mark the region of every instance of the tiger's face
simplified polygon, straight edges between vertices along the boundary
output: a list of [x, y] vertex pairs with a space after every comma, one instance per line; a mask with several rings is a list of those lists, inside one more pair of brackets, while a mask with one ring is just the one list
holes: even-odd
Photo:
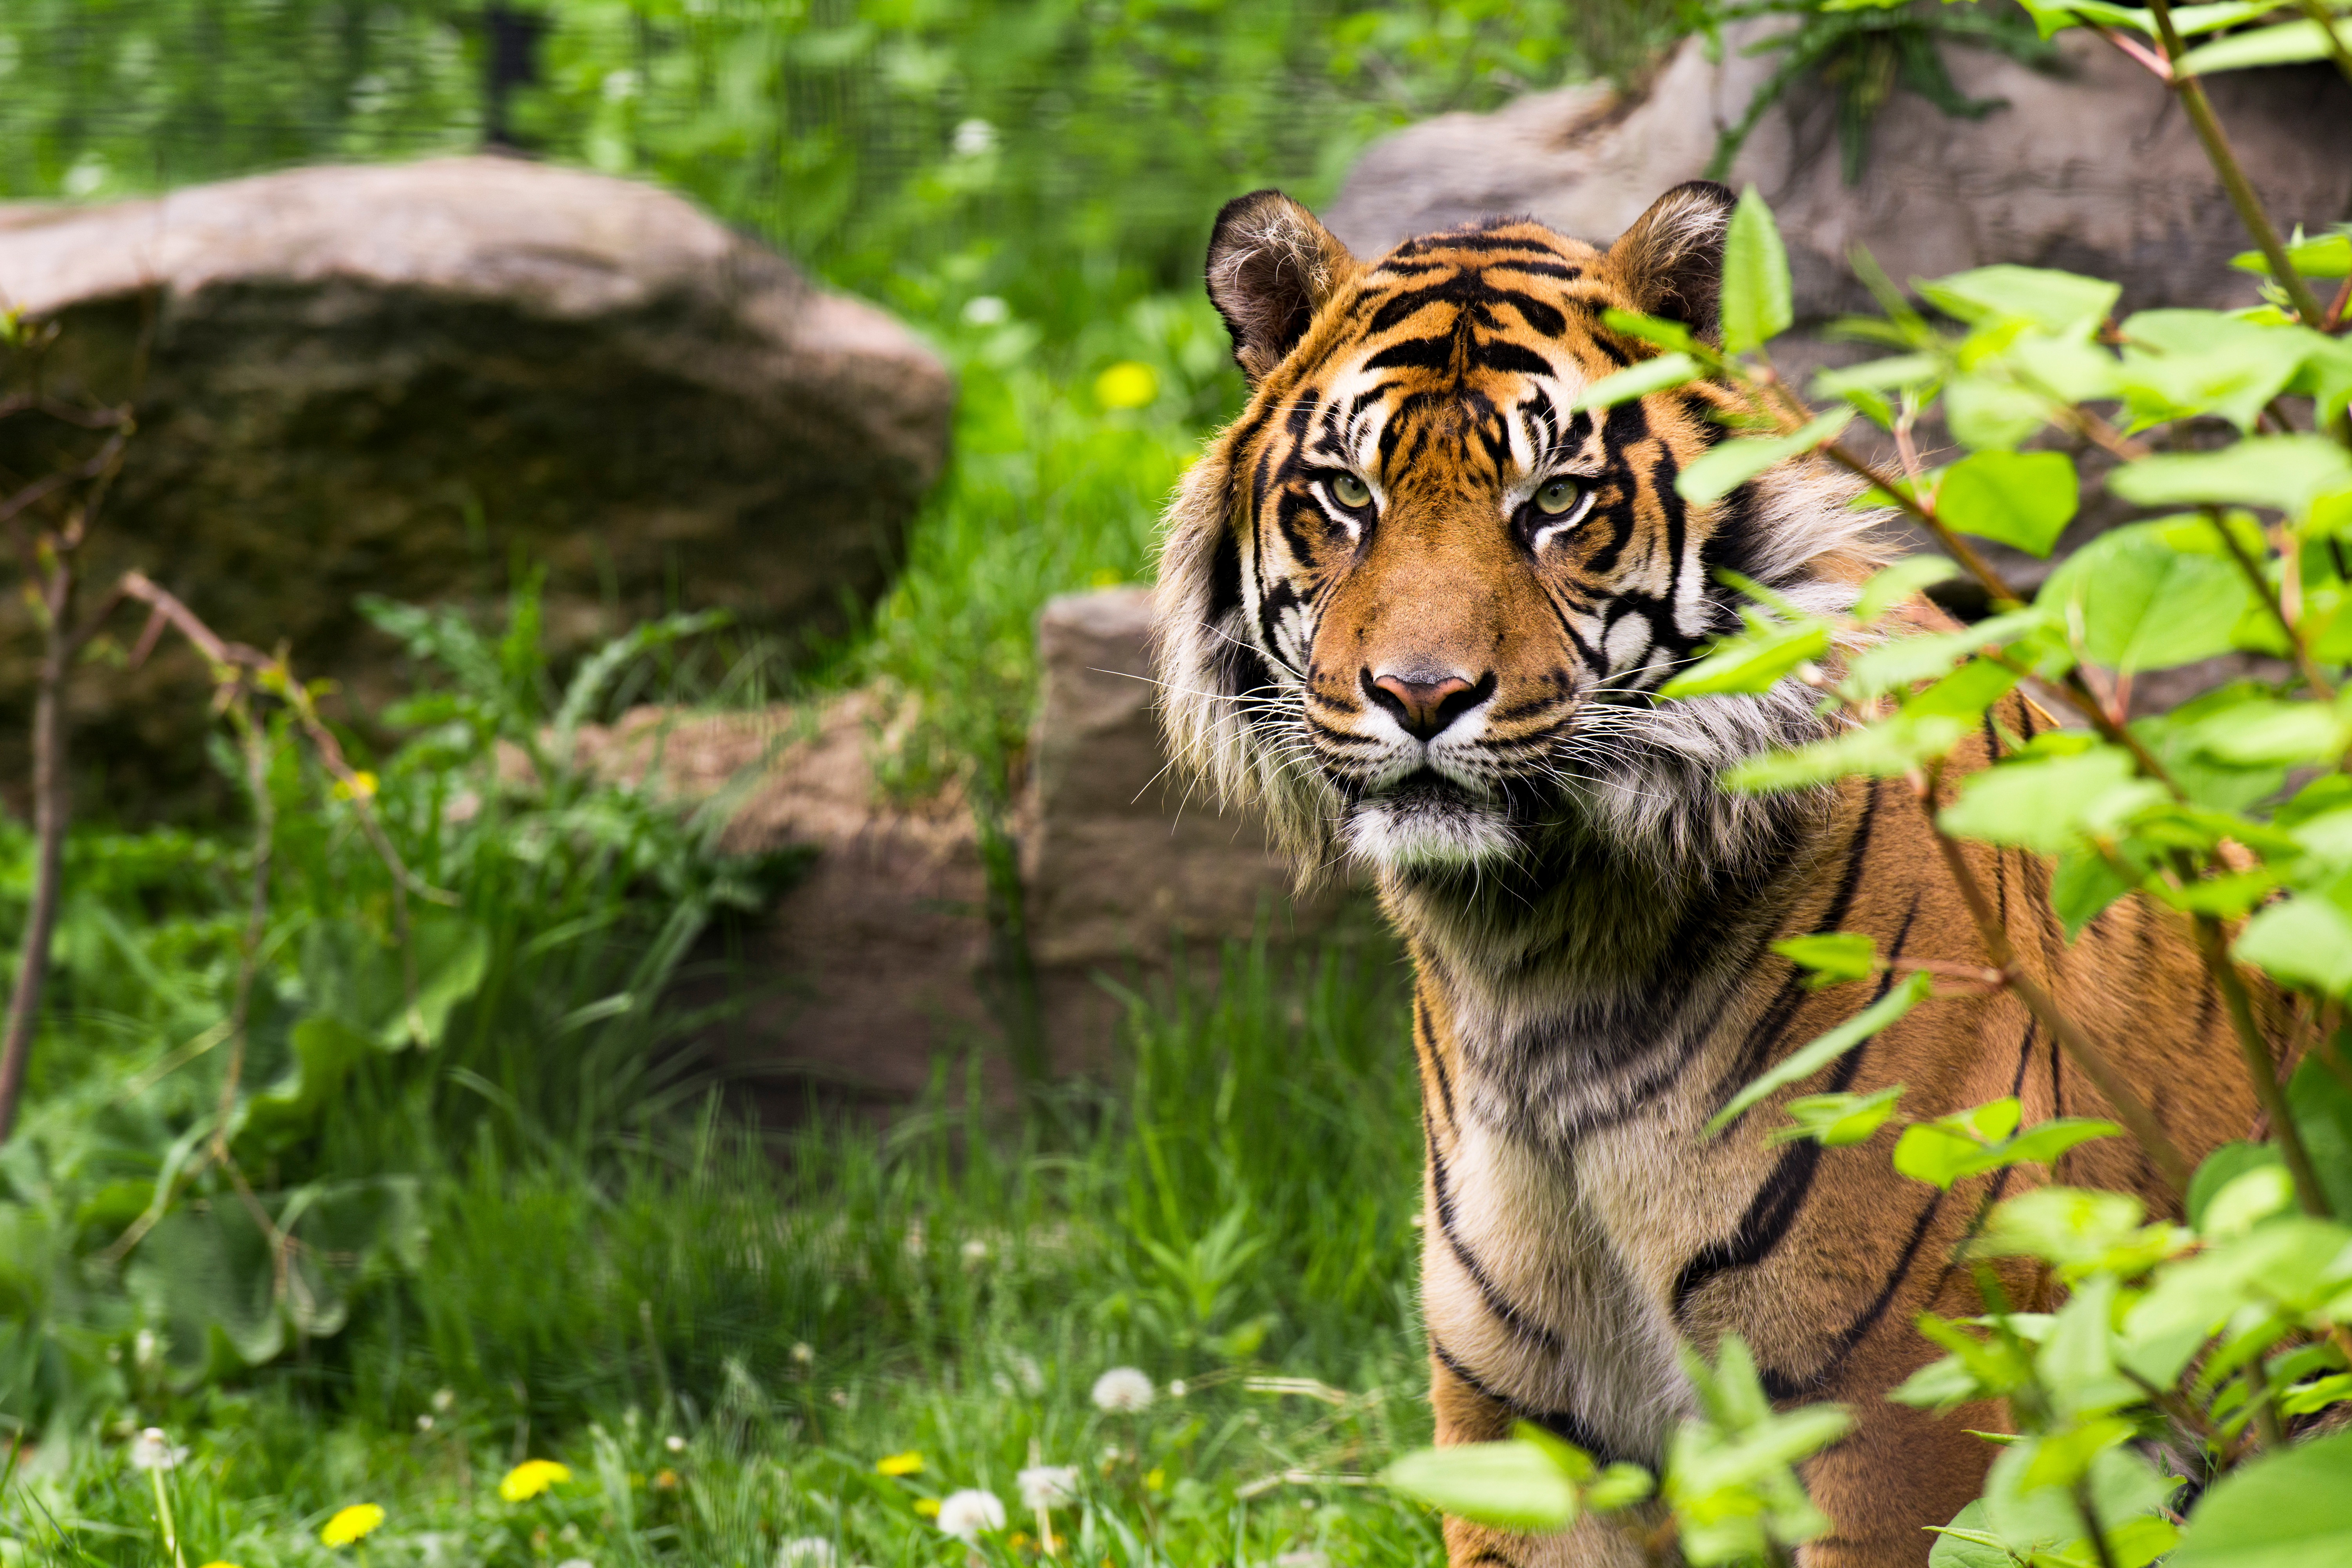
[[1160, 639], [1169, 714], [1179, 746], [1234, 792], [1259, 797], [1299, 853], [1337, 844], [1383, 868], [1469, 868], [1517, 858], [1546, 833], [1601, 829], [1675, 839], [1721, 827], [1722, 810], [1669, 798], [1696, 787], [1714, 798], [1714, 768], [1801, 726], [1805, 703], [1656, 705], [1654, 691], [1698, 646], [1739, 624], [1720, 568], [1803, 592], [1811, 562], [1853, 531], [1790, 530], [1790, 495], [1760, 482], [1707, 508], [1676, 495], [1675, 475], [1722, 436], [1716, 390], [1696, 385], [1591, 412], [1578, 406], [1584, 389], [1649, 351], [1602, 323], [1608, 308], [1665, 315], [1710, 331], [1731, 193], [1702, 183], [1672, 191], [1607, 251], [1520, 219], [1413, 239], [1366, 267], [1287, 197], [1264, 192], [1229, 205], [1210, 247], [1209, 283], [1253, 387], [1248, 408], [1187, 478], [1161, 565]]

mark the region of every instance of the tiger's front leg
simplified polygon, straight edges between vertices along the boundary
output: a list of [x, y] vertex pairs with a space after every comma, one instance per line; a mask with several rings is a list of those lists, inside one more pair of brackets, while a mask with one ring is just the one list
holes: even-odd
[[[1444, 1526], [1449, 1568], [1643, 1568], [1648, 1559], [1635, 1540], [1638, 1532], [1655, 1529], [1661, 1520], [1654, 1506], [1646, 1505], [1603, 1518], [1585, 1517], [1567, 1531], [1544, 1534], [1515, 1533], [1447, 1516]], [[1510, 1412], [1462, 1380], [1433, 1356], [1432, 1400], [1435, 1417], [1435, 1440], [1441, 1447], [1509, 1437], [1513, 1421]]]

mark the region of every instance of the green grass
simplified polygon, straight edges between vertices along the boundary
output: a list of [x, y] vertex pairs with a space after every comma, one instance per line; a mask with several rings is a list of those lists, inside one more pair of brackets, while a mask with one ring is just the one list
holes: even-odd
[[[1427, 1435], [1412, 1294], [1418, 1155], [1401, 966], [1386, 943], [1365, 939], [1286, 961], [1253, 947], [1130, 999], [1129, 1055], [1115, 1089], [1068, 1089], [1038, 1116], [992, 1121], [943, 1069], [929, 1105], [885, 1130], [815, 1121], [769, 1148], [712, 1114], [589, 1165], [545, 1146], [509, 1152], [489, 1137], [425, 1181], [424, 1266], [377, 1288], [344, 1334], [307, 1343], [252, 1376], [177, 1389], [168, 1359], [131, 1335], [116, 1347], [120, 1397], [38, 1431], [0, 1506], [7, 1561], [155, 1563], [160, 1549], [152, 1491], [127, 1463], [126, 1436], [155, 1424], [193, 1451], [169, 1479], [188, 1561], [260, 1564], [320, 1560], [320, 1521], [352, 1501], [387, 1509], [370, 1562], [773, 1563], [783, 1540], [826, 1537], [847, 1563], [955, 1563], [962, 1552], [915, 1510], [918, 1499], [982, 1486], [1018, 1508], [1014, 1476], [1032, 1458], [1081, 1468], [1083, 1504], [1056, 1521], [1088, 1563], [1265, 1561], [1307, 1549], [1344, 1563], [1425, 1562], [1435, 1542], [1431, 1521], [1377, 1489], [1284, 1476], [1361, 1476]], [[1133, 1417], [1095, 1411], [1087, 1390], [1113, 1364], [1188, 1384]], [[503, 1502], [495, 1482], [522, 1457], [558, 1458], [574, 1476], [543, 1500]], [[1319, 1380], [1345, 1402], [1249, 1389], [1265, 1374]], [[903, 1479], [876, 1474], [877, 1458], [914, 1449], [925, 1468]], [[991, 1562], [1034, 1558], [1010, 1537], [983, 1543]]]

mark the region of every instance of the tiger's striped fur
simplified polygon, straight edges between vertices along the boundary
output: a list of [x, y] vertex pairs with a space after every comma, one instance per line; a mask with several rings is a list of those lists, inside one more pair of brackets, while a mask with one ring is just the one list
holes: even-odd
[[[1660, 704], [1650, 696], [1670, 669], [1738, 621], [1716, 569], [1728, 566], [1821, 610], [1844, 605], [1878, 555], [1843, 488], [1812, 467], [1784, 466], [1708, 507], [1685, 504], [1674, 477], [1722, 434], [1706, 386], [1654, 394], [1597, 417], [1570, 409], [1581, 388], [1648, 352], [1603, 325], [1612, 305], [1710, 325], [1730, 194], [1702, 184], [1677, 188], [1608, 251], [1514, 220], [1411, 240], [1368, 267], [1278, 193], [1243, 197], [1220, 216], [1208, 278], [1253, 388], [1248, 407], [1193, 467], [1170, 515], [1156, 632], [1168, 724], [1181, 757], [1234, 796], [1257, 801], [1306, 865], [1344, 853], [1368, 859], [1417, 966], [1415, 1032], [1427, 1132], [1424, 1302], [1440, 1442], [1494, 1438], [1531, 1419], [1595, 1452], [1654, 1464], [1692, 1399], [1675, 1347], [1736, 1330], [1749, 1342], [1777, 1398], [1844, 1400], [1860, 1426], [1807, 1471], [1834, 1531], [1803, 1551], [1813, 1568], [1922, 1563], [1939, 1524], [1977, 1490], [1992, 1450], [1962, 1430], [2003, 1425], [1994, 1409], [1933, 1420], [1880, 1397], [1933, 1353], [1911, 1327], [1916, 1312], [1979, 1310], [1949, 1252], [1993, 1198], [2044, 1178], [2028, 1167], [1936, 1194], [1891, 1170], [1892, 1125], [1853, 1148], [1767, 1143], [1778, 1099], [1707, 1141], [1701, 1125], [1745, 1080], [1867, 1003], [1865, 985], [1811, 992], [1769, 943], [1813, 931], [1868, 931], [1886, 956], [1982, 965], [1984, 952], [1906, 784], [1892, 780], [1759, 799], [1723, 793], [1717, 773], [1743, 755], [1823, 732], [1806, 689]], [[2191, 945], [2172, 917], [2135, 897], [2114, 906], [2070, 946], [2049, 908], [2049, 867], [2028, 854], [1970, 851], [2039, 980], [2099, 1040], [2190, 1156], [2248, 1130], [2253, 1104]], [[2011, 995], [1929, 1003], [1801, 1089], [1906, 1088], [1905, 1112], [1923, 1117], [2016, 1093], [2028, 1119], [2104, 1112], [2104, 1101]], [[1516, 1539], [1449, 1521], [1454, 1563], [1598, 1565], [1638, 1559], [1610, 1529]], [[2133, 1145], [2109, 1140], [2066, 1156], [2062, 1179], [2172, 1201]], [[2016, 735], [2048, 722], [2014, 697], [1995, 714]], [[1981, 767], [1998, 735], [1991, 722], [1954, 767]], [[2009, 1283], [2027, 1301], [2047, 1293], [2021, 1273]]]

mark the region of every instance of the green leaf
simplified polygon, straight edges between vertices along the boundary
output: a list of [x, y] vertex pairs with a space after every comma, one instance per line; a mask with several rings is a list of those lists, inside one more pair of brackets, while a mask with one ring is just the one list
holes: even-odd
[[1711, 504], [1782, 461], [1810, 452], [1834, 440], [1855, 414], [1851, 407], [1823, 415], [1792, 434], [1779, 437], [1730, 439], [1722, 442], [1679, 471], [1675, 484], [1678, 493], [1695, 504]]
[[2220, 538], [2200, 519], [2147, 522], [2110, 530], [2074, 552], [2048, 578], [2035, 604], [2060, 625], [2080, 625], [2084, 655], [2093, 662], [2122, 672], [2168, 668], [2230, 651], [2237, 626], [2254, 600], [2236, 565], [2220, 553]]
[[[2333, 49], [2328, 34], [2315, 20], [2303, 19], [2230, 36], [2189, 51], [2173, 66], [2177, 77], [2330, 58]], [[2352, 20], [2332, 24], [2336, 45], [2352, 49]]]
[[1990, 843], [2019, 846], [2053, 856], [2074, 845], [2079, 836], [2112, 833], [2135, 813], [2168, 798], [2160, 785], [2135, 776], [2132, 757], [2116, 748], [2104, 747], [2074, 755], [2025, 758], [1990, 767], [1965, 780], [1957, 801], [1938, 812], [1938, 822], [1949, 834]]
[[1573, 403], [1572, 409], [1603, 409], [1637, 397], [1685, 384], [1705, 374], [1703, 367], [1687, 353], [1670, 353], [1643, 361], [1590, 384]]
[[2299, 517], [2322, 495], [2352, 487], [2352, 454], [2324, 437], [2313, 435], [2254, 436], [2217, 451], [2156, 455], [2126, 465], [2107, 477], [2108, 489], [2120, 498], [2141, 505], [2208, 504], [2263, 505]]
[[2244, 1234], [2259, 1221], [2291, 1209], [2296, 1201], [2293, 1180], [2283, 1163], [2257, 1163], [2231, 1179], [2210, 1198], [2197, 1226], [2209, 1240], [2229, 1240]]
[[1706, 352], [1685, 324], [1638, 313], [1609, 309], [1602, 312], [1603, 322], [1610, 330], [1666, 350], [1703, 357]]
[[1591, 1479], [1595, 1472], [1594, 1461], [1586, 1451], [1531, 1422], [1520, 1421], [1514, 1424], [1513, 1436], [1518, 1441], [1530, 1444], [1545, 1453], [1560, 1474], [1574, 1483]]
[[1942, 521], [1961, 531], [2011, 545], [2037, 557], [2046, 556], [2079, 508], [2079, 494], [2074, 461], [2063, 453], [1983, 451], [1959, 461], [1946, 471], [1937, 493], [1936, 510]]
[[2221, 1145], [2201, 1162], [2192, 1178], [2185, 1202], [2190, 1226], [2202, 1230], [2205, 1212], [2218, 1194], [2239, 1176], [2251, 1170], [2263, 1167], [2284, 1170], [2283, 1159], [2275, 1145], [2241, 1141]]
[[1596, 1513], [1612, 1511], [1644, 1500], [1655, 1490], [1655, 1481], [1648, 1471], [1636, 1464], [1622, 1460], [1610, 1463], [1585, 1489], [1583, 1502], [1589, 1510]]
[[1897, 1084], [1869, 1095], [1841, 1093], [1805, 1097], [1790, 1100], [1785, 1108], [1792, 1122], [1769, 1131], [1766, 1142], [1775, 1145], [1808, 1138], [1826, 1147], [1844, 1147], [1865, 1142], [1892, 1117], [1904, 1089]]
[[1947, 422], [1956, 438], [1972, 451], [2011, 448], [2033, 436], [2049, 423], [2055, 405], [2050, 398], [2000, 376], [1966, 374], [1955, 377], [1945, 392], [1944, 407]]
[[1721, 342], [1727, 354], [1744, 353], [1762, 346], [1792, 324], [1791, 281], [1782, 240], [1769, 209], [1752, 184], [1743, 192], [1733, 213], [1727, 234], [1720, 293]]
[[2255, 912], [2232, 944], [2232, 952], [2241, 961], [2255, 965], [2277, 979], [2338, 997], [2352, 994], [2352, 918], [2327, 898], [2299, 894]]
[[2352, 1561], [2352, 1433], [2338, 1434], [2270, 1452], [2226, 1475], [2202, 1496], [2191, 1516], [2182, 1545], [2168, 1562], [2168, 1568], [2339, 1568]]
[[1801, 936], [1772, 942], [1771, 951], [1812, 972], [1805, 981], [1809, 988], [1817, 989], [1839, 983], [1867, 977], [1876, 967], [1875, 940], [1865, 934], [1837, 932]]
[[[2340, 1218], [2352, 1219], [2352, 1089], [2316, 1049], [2298, 1068], [2287, 1086], [2288, 1104], [2332, 1211]], [[2330, 1043], [2325, 1050], [2340, 1053], [2341, 1047]]]
[[2040, 611], [2029, 609], [1994, 617], [1951, 632], [1890, 636], [1884, 642], [1852, 658], [1841, 693], [1857, 701], [1944, 677], [1967, 659], [1989, 647], [1996, 647], [2038, 630], [2047, 623]]
[[2251, 431], [2263, 408], [2294, 380], [2314, 351], [2326, 346], [2326, 340], [2302, 327], [2244, 321], [2214, 310], [2166, 310], [2137, 312], [2122, 325], [2126, 341], [2115, 384], [2129, 405], [2135, 428], [2209, 412], [2229, 418], [2242, 433]]
[[[2286, 247], [2288, 261], [2305, 278], [2338, 278], [2352, 274], [2352, 233], [2339, 232]], [[2270, 269], [2269, 260], [2259, 249], [2240, 253], [2231, 259], [2231, 267], [2268, 276]]]
[[1526, 1441], [1511, 1440], [1423, 1449], [1405, 1455], [1389, 1467], [1382, 1478], [1390, 1487], [1460, 1518], [1514, 1531], [1549, 1531], [1566, 1528], [1577, 1515], [1575, 1487], [1546, 1450]]
[[2184, 730], [2182, 739], [2198, 751], [2229, 763], [2240, 766], [2293, 765], [2333, 761], [2343, 753], [2352, 731], [2334, 709], [2312, 702], [2255, 700], [2228, 705]]
[[2052, 874], [2050, 898], [2053, 910], [2060, 916], [2070, 942], [2077, 938], [2084, 927], [2116, 900], [2132, 890], [2136, 883], [2123, 876], [2095, 847], [2078, 844], [2061, 852]]
[[1937, 1538], [1927, 1558], [1927, 1568], [2018, 1568], [2019, 1560], [2007, 1551], [1999, 1539], [1986, 1529], [1986, 1510], [1982, 1500], [1971, 1500], [1944, 1527], [1934, 1527]]
[[1850, 775], [1891, 776], [1903, 773], [1927, 759], [1945, 753], [1969, 732], [1970, 726], [1947, 716], [1899, 713], [1893, 719], [1847, 731], [1806, 746], [1753, 756], [1723, 773], [1722, 781], [1728, 789], [1749, 793], [1769, 793], [1809, 787]]
[[2086, 338], [2103, 322], [2121, 294], [2120, 284], [2055, 270], [2001, 263], [1916, 284], [1922, 295], [1952, 316], [1972, 325], [2009, 322], [2028, 324], [2057, 337]]
[[1788, 1085], [1799, 1082], [1902, 1018], [1930, 993], [1933, 984], [1926, 973], [1914, 973], [1896, 984], [1889, 973], [1890, 987], [1861, 1012], [1795, 1051], [1748, 1085], [1706, 1123], [1705, 1132], [1712, 1137], [1751, 1106]]
[[1658, 691], [1662, 699], [1675, 700], [1704, 695], [1765, 692], [1805, 662], [1820, 659], [1829, 652], [1831, 629], [1827, 622], [1810, 620], [1794, 624], [1755, 623], [1748, 631], [1718, 641], [1701, 661], [1672, 677]]
[[1959, 568], [1946, 557], [1930, 553], [1903, 557], [1877, 573], [1866, 584], [1854, 606], [1854, 619], [1865, 625], [1872, 624], [1890, 611], [1914, 599], [1927, 586], [1959, 575]]

